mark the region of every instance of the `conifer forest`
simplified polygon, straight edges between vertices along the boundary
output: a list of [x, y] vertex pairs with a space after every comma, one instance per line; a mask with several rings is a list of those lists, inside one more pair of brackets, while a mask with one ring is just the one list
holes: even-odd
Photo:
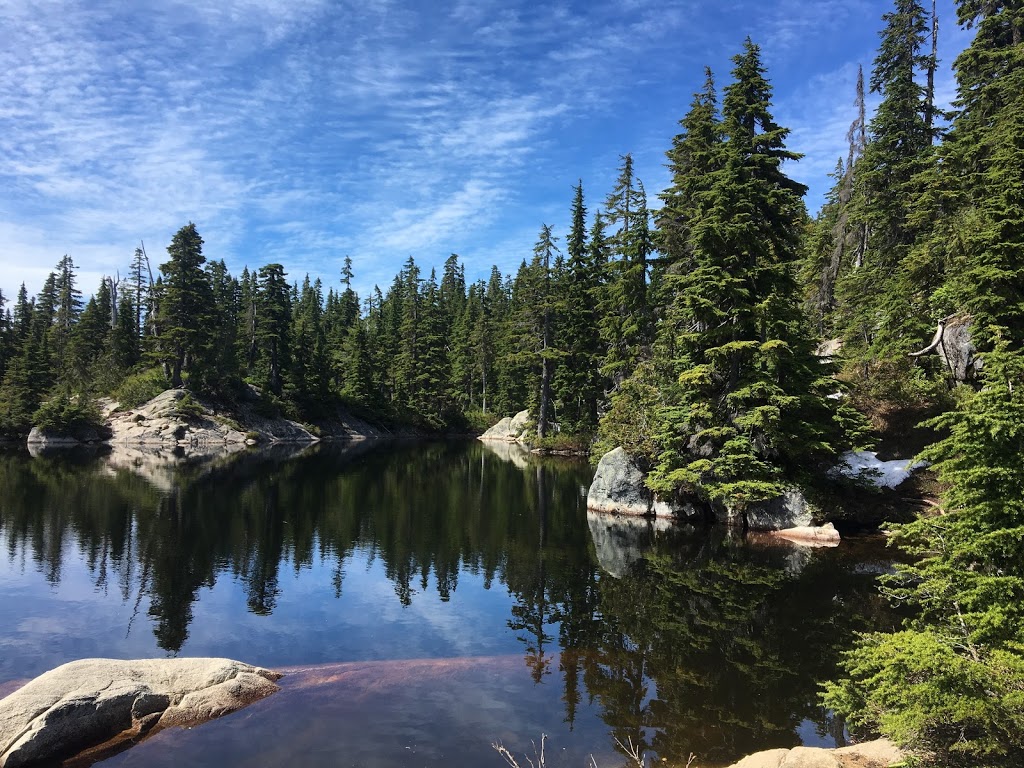
[[879, 48], [851, 94], [848, 152], [837, 161], [826, 203], [814, 216], [803, 205], [804, 187], [786, 174], [800, 156], [787, 147], [788, 129], [773, 118], [771, 78], [755, 41], [742, 43], [727, 76], [707, 70], [666, 149], [668, 188], [649, 198], [628, 154], [622, 155], [613, 189], [590, 191], [577, 181], [566, 199], [572, 226], [562, 233], [541, 222], [535, 245], [511, 275], [493, 267], [488, 278], [469, 282], [458, 255], [429, 266], [410, 256], [392, 282], [360, 297], [352, 287], [359, 265], [346, 257], [335, 282], [287, 274], [281, 264], [254, 265], [233, 276], [190, 222], [181, 227], [159, 259], [138, 247], [121, 276], [82, 286], [72, 257], [61, 258], [36, 296], [8, 285], [0, 296], [0, 433], [22, 439], [33, 426], [67, 429], [100, 421], [100, 397], [132, 407], [173, 386], [225, 403], [256, 395], [265, 411], [309, 423], [342, 409], [377, 423], [410, 427], [422, 433], [474, 433], [522, 409], [529, 409], [537, 448], [600, 453], [622, 445], [647, 469], [650, 488], [665, 497], [691, 495], [741, 505], [778, 496], [787, 486], [823, 477], [840, 455], [920, 426], [942, 496], [914, 522], [891, 526], [889, 534], [913, 558], [882, 579], [881, 590], [907, 617], [897, 631], [865, 635], [844, 661], [842, 680], [824, 681], [823, 702], [864, 734], [881, 733], [920, 752], [924, 761], [943, 766], [1024, 766], [1024, 43], [1024, 1], [957, 0], [958, 21], [974, 38], [952, 65], [958, 89], [952, 112], [937, 108], [935, 10], [918, 0], [895, 0], [880, 22]]

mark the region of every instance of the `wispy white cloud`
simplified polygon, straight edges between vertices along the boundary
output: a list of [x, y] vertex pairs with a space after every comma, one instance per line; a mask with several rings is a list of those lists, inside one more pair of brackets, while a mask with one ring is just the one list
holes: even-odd
[[[144, 239], [156, 264], [175, 230], [191, 219], [201, 229], [209, 258], [224, 258], [233, 270], [279, 260], [294, 278], [310, 271], [333, 285], [343, 256], [353, 255], [360, 292], [385, 284], [411, 254], [428, 268], [454, 251], [465, 256], [469, 278], [485, 275], [494, 261], [507, 273], [528, 255], [542, 220], [565, 232], [572, 184], [582, 176], [592, 210], [612, 183], [619, 153], [632, 151], [652, 202], [667, 179], [663, 155], [707, 63], [715, 67], [721, 82], [746, 33], [763, 43], [777, 88], [779, 112], [793, 126], [793, 147], [809, 155], [795, 174], [809, 183], [831, 170], [850, 118], [852, 63], [870, 56], [880, 9], [869, 0], [709, 4], [688, 0], [604, 0], [539, 4], [518, 0], [445, 0], [429, 5], [400, 0], [236, 0], [208, 3], [175, 0], [156, 6], [107, 0], [0, 1], [0, 185], [0, 287], [10, 293], [22, 279], [36, 291], [51, 265], [67, 252], [81, 265], [87, 291], [101, 273], [125, 269], [137, 241]], [[834, 59], [808, 63], [828, 48]], [[965, 39], [950, 37], [953, 52]]]

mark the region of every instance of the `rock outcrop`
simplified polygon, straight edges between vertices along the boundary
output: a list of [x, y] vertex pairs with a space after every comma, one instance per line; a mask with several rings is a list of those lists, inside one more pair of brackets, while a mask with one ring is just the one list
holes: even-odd
[[524, 410], [511, 417], [505, 417], [478, 437], [481, 441], [488, 441], [521, 442], [525, 436], [529, 419], [529, 410]]
[[791, 749], [773, 749], [752, 754], [733, 764], [728, 768], [887, 768], [891, 765], [902, 762], [906, 756], [896, 745], [885, 739], [878, 740], [836, 749], [829, 749], [809, 747], [798, 747]]
[[646, 487], [644, 471], [623, 448], [619, 447], [602, 456], [588, 493], [587, 502], [588, 511], [631, 515], [671, 517], [680, 520], [710, 520], [735, 528], [756, 531], [774, 531], [812, 526], [819, 513], [798, 489], [790, 489], [780, 497], [739, 507], [718, 503], [705, 504], [695, 500], [687, 502], [661, 499]]
[[958, 313], [939, 320], [937, 329], [930, 343], [922, 350], [910, 353], [910, 357], [919, 358], [935, 351], [943, 361], [953, 379], [960, 383], [973, 380], [984, 362], [977, 355], [971, 332], [972, 316], [964, 313]]
[[277, 691], [278, 673], [229, 660], [228, 659], [159, 659], [132, 661], [90, 659], [72, 662], [47, 672], [0, 701], [0, 768], [11, 768], [60, 759], [86, 750], [99, 755], [137, 737], [171, 726], [193, 726], [242, 708]]
[[110, 416], [111, 442], [127, 444], [156, 444], [186, 446], [201, 446], [245, 444], [248, 432], [258, 434], [263, 441], [315, 442], [318, 438], [301, 425], [286, 419], [264, 417], [244, 405], [240, 410], [245, 426], [225, 414], [218, 414], [210, 405], [194, 399], [184, 390], [171, 388], [137, 408], [113, 412]]
[[51, 447], [58, 448], [100, 442], [109, 438], [111, 433], [108, 427], [93, 427], [82, 427], [66, 432], [33, 427], [27, 438], [27, 444], [36, 448], [44, 450]]

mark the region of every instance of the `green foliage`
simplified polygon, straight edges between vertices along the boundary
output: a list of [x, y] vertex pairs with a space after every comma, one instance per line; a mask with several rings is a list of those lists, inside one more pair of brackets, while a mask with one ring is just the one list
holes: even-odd
[[662, 386], [651, 363], [644, 363], [624, 382], [612, 396], [609, 408], [600, 421], [598, 436], [592, 455], [598, 457], [618, 446], [624, 447], [632, 456], [652, 465], [659, 452], [659, 445], [653, 437], [662, 431], [660, 419], [665, 415]]
[[104, 423], [95, 400], [84, 396], [73, 394], [63, 388], [46, 400], [32, 416], [33, 424], [44, 430], [65, 433], [73, 433], [80, 430], [98, 427]]
[[165, 367], [172, 386], [181, 386], [184, 373], [195, 379], [194, 384], [211, 383], [217, 379], [214, 304], [213, 291], [208, 277], [201, 267], [206, 262], [202, 250], [203, 240], [191, 222], [175, 234], [168, 248], [169, 260], [159, 267], [164, 277], [156, 298], [160, 331], [155, 356]]
[[202, 405], [195, 400], [190, 392], [185, 392], [181, 397], [177, 399], [173, 407], [169, 412], [169, 415], [184, 420], [188, 420], [204, 416], [206, 412]]
[[789, 131], [776, 124], [770, 113], [772, 90], [764, 75], [759, 49], [748, 40], [742, 53], [735, 57], [734, 81], [725, 90], [721, 126], [715, 127], [714, 91], [710, 81], [682, 125], [696, 135], [679, 137], [669, 155], [675, 183], [668, 200], [689, 199], [694, 207], [688, 214], [677, 208], [660, 222], [667, 229], [660, 238], [674, 247], [674, 267], [666, 273], [662, 286], [669, 304], [656, 347], [656, 367], [665, 380], [651, 487], [666, 494], [680, 490], [740, 504], [779, 495], [793, 476], [825, 466], [853, 441], [846, 428], [853, 414], [840, 415], [844, 403], [828, 397], [837, 389], [832, 369], [813, 354], [814, 341], [792, 299], [797, 292], [793, 268], [804, 218], [801, 196], [806, 189], [782, 173], [782, 162], [798, 158], [783, 145]]
[[493, 412], [486, 412], [476, 409], [462, 411], [462, 416], [466, 424], [467, 430], [473, 433], [483, 433], [499, 421], [499, 416]]
[[946, 486], [943, 513], [894, 528], [894, 541], [919, 559], [885, 580], [885, 592], [895, 602], [912, 606], [916, 611], [900, 633], [868, 635], [846, 660], [848, 679], [827, 686], [826, 702], [862, 727], [887, 734], [909, 748], [923, 750], [927, 764], [947, 766], [1017, 766], [1024, 761], [1024, 631], [1024, 466], [1019, 459], [1024, 452], [1024, 359], [1002, 342], [986, 357], [982, 389], [964, 398], [960, 408], [936, 418], [931, 425], [949, 434], [925, 452]]
[[113, 392], [113, 396], [121, 409], [133, 409], [155, 397], [170, 387], [170, 383], [164, 375], [161, 368], [153, 368], [125, 377]]

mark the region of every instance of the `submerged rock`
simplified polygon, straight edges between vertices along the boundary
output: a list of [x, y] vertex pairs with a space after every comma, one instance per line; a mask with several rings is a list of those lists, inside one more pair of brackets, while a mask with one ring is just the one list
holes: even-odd
[[63, 758], [86, 750], [104, 752], [139, 736], [170, 726], [193, 726], [234, 711], [276, 692], [279, 673], [226, 659], [202, 658], [198, 659], [159, 659], [128, 661], [89, 659], [72, 662], [47, 672], [0, 701], [0, 768], [12, 768]]
[[838, 546], [841, 540], [840, 535], [831, 522], [820, 526], [801, 526], [771, 532], [772, 535], [795, 543], [803, 546], [818, 547], [833, 547]]

